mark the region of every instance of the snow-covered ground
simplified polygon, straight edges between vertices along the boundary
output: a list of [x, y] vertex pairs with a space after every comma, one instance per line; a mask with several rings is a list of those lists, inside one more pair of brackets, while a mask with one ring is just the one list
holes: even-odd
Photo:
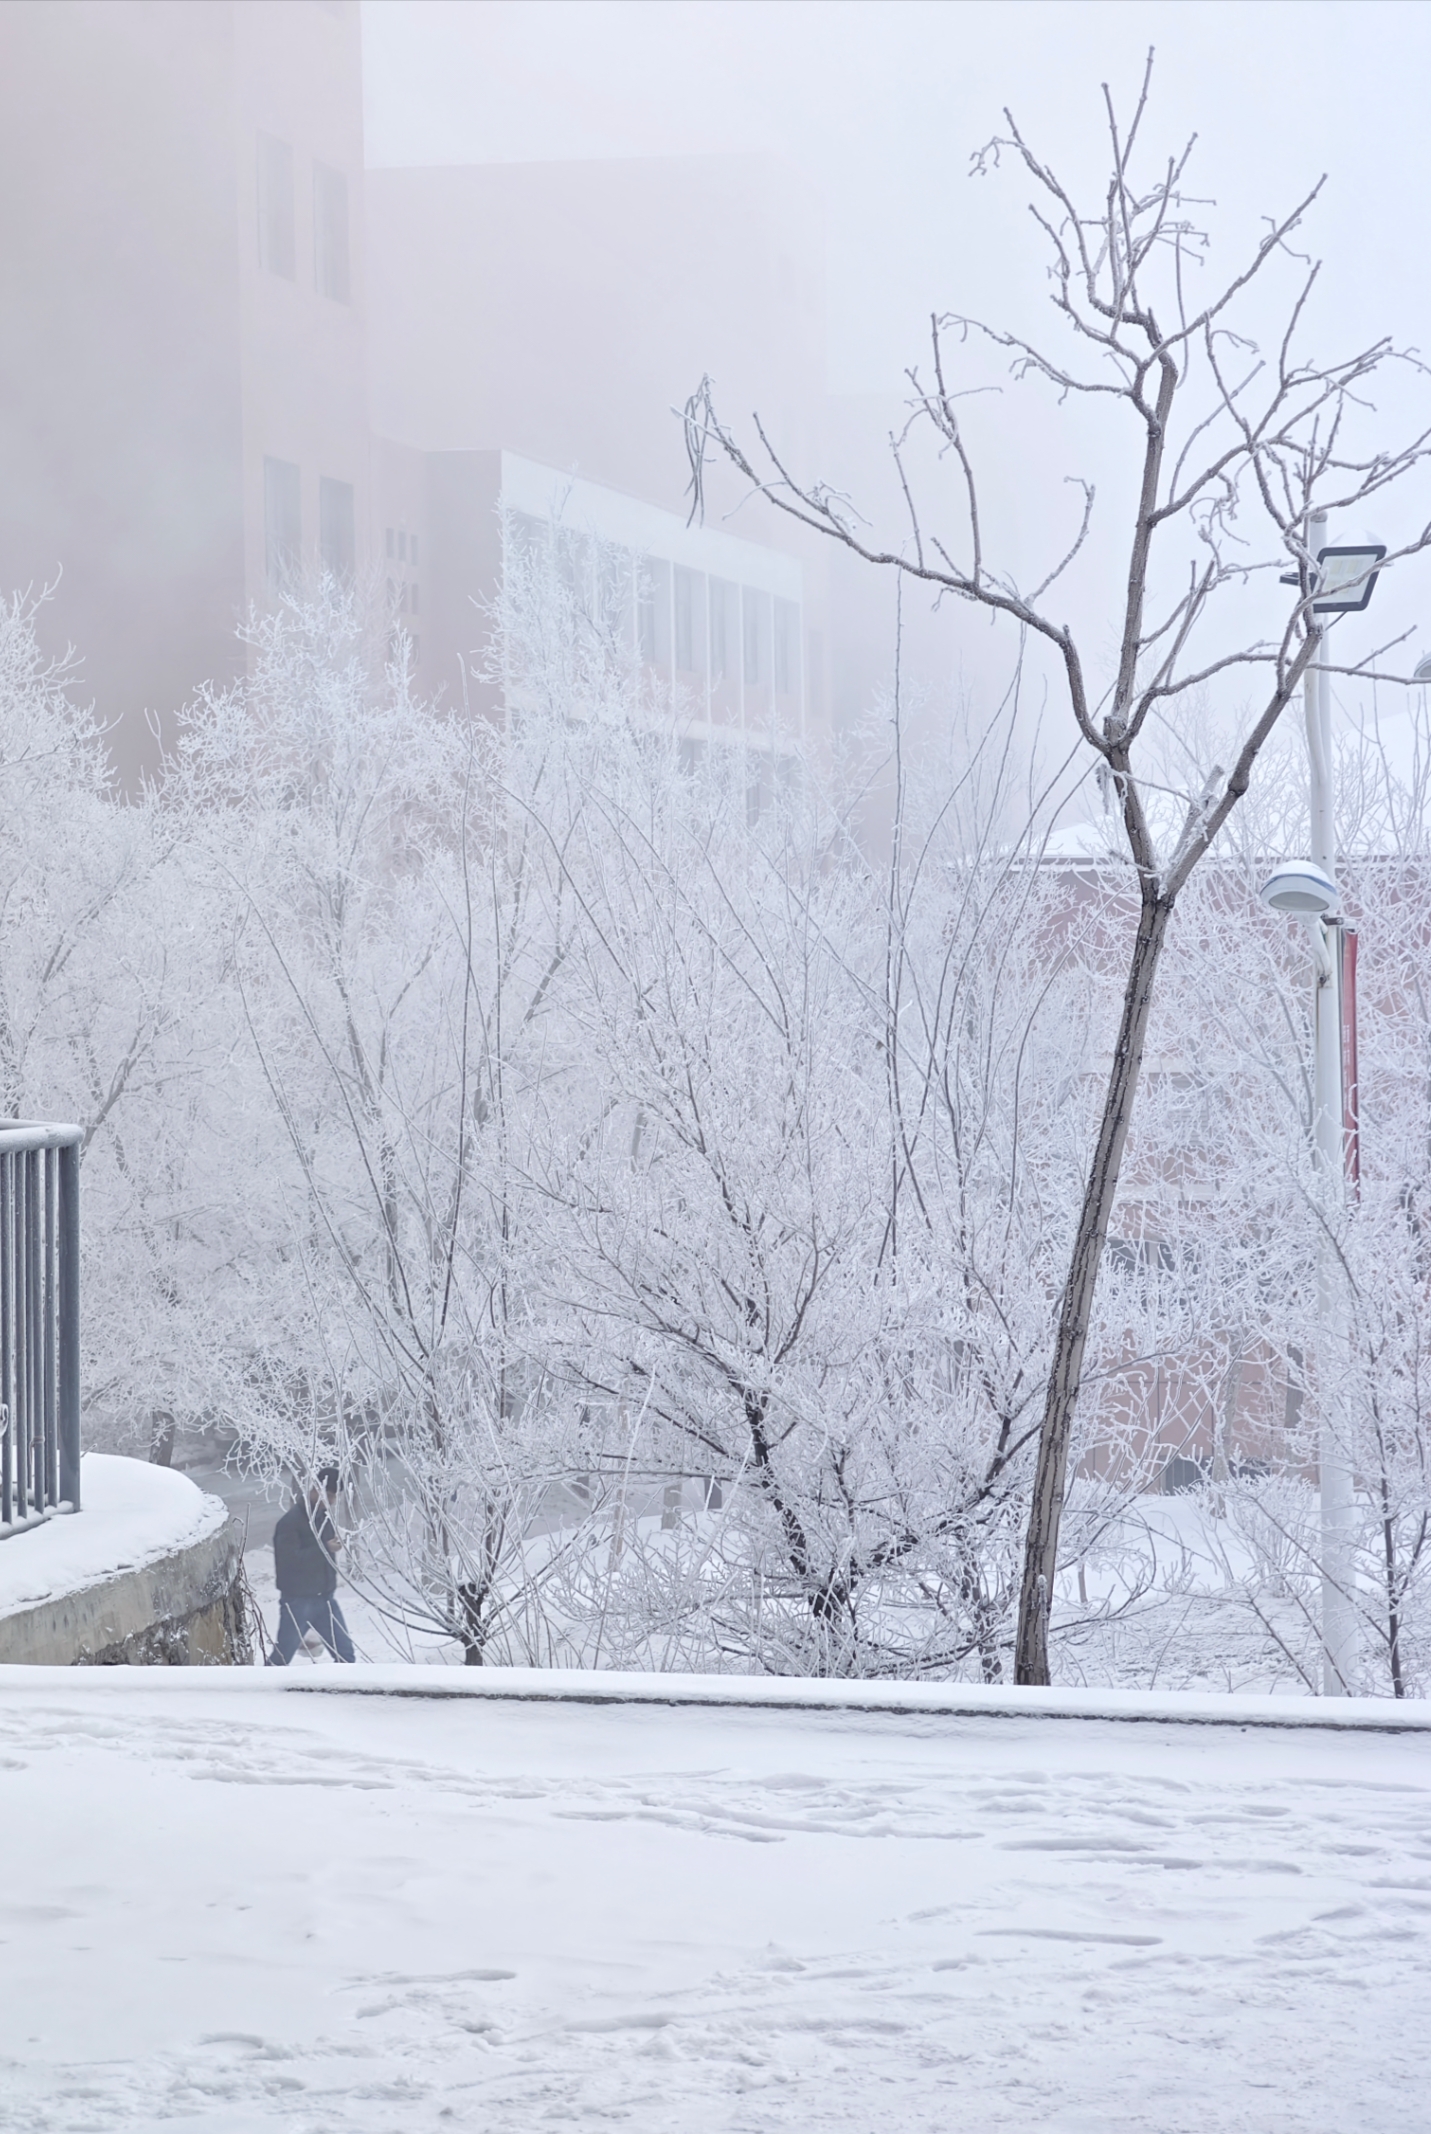
[[[1041, 1717], [937, 1713], [938, 1692], [893, 1692], [887, 1712], [497, 1700], [490, 1691], [531, 1686], [423, 1670], [243, 1672], [0, 1670], [0, 1791], [5, 1831], [0, 2125], [12, 2129], [398, 2134], [463, 2125], [495, 2134], [621, 2125], [641, 2134], [941, 2134], [1016, 2129], [1045, 2134], [1415, 2134], [1431, 2125], [1423, 2062], [1431, 1979], [1431, 1711], [1381, 1710], [1420, 1725], [1405, 1734], [1265, 1725], [1232, 1703], [1221, 1726], [1065, 1715], [1098, 1706], [1093, 1694], [1049, 1699]], [[699, 1694], [817, 1697], [817, 1686], [724, 1682]], [[646, 1697], [682, 1695], [680, 1682], [647, 1680]], [[1164, 1698], [1147, 1711], [1211, 1709]]]

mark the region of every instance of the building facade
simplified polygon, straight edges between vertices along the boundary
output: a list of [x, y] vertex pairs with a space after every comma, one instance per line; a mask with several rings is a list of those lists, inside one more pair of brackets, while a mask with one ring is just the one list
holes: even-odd
[[126, 775], [153, 767], [179, 709], [201, 680], [232, 677], [242, 664], [234, 629], [287, 545], [315, 559], [326, 494], [331, 539], [342, 540], [344, 488], [352, 491], [354, 525], [369, 458], [362, 292], [361, 32], [356, 4], [250, 7], [231, 0], [17, 0], [0, 11], [0, 574], [5, 591], [53, 587], [39, 626], [48, 651], [79, 651], [78, 687], [94, 698]]

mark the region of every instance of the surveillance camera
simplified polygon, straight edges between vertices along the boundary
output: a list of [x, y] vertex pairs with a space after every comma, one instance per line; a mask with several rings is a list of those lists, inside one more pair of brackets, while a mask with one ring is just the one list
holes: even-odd
[[1325, 918], [1336, 910], [1340, 902], [1340, 891], [1333, 878], [1310, 861], [1296, 861], [1285, 864], [1274, 871], [1259, 890], [1260, 899], [1271, 909], [1292, 916], [1304, 918]]

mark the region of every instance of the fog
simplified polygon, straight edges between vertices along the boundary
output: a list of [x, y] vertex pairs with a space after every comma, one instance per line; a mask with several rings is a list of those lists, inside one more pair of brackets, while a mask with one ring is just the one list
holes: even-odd
[[1431, 179], [1424, 103], [1431, 29], [1425, 10], [1384, 0], [1139, 3], [1135, 0], [956, 0], [774, 0], [736, 8], [711, 0], [664, 6], [644, 0], [474, 0], [370, 0], [363, 13], [368, 157], [371, 165], [755, 152], [783, 155], [820, 187], [827, 211], [831, 384], [838, 393], [896, 391], [933, 308], [1003, 311], [1020, 297], [1026, 277], [1008, 250], [1023, 207], [1015, 196], [969, 182], [970, 155], [999, 130], [1005, 105], [1052, 159], [1086, 177], [1102, 168], [1100, 84], [1131, 93], [1150, 45], [1158, 51], [1156, 131], [1170, 146], [1199, 135], [1198, 190], [1255, 215], [1272, 212], [1328, 172], [1316, 248], [1326, 255], [1325, 312], [1359, 317], [1413, 343], [1431, 341], [1431, 291], [1411, 267], [1420, 235], [1411, 218]]
[[[74, 650], [126, 781], [156, 768], [195, 687], [240, 671], [236, 625], [272, 598], [286, 568], [351, 576], [411, 632], [422, 689], [451, 703], [471, 693], [474, 602], [492, 591], [494, 509], [515, 479], [499, 455], [522, 458], [527, 500], [559, 511], [574, 477], [610, 537], [679, 571], [688, 468], [677, 410], [705, 374], [743, 437], [756, 410], [795, 474], [845, 491], [876, 542], [909, 540], [885, 440], [905, 420], [909, 365], [927, 367], [930, 313], [955, 312], [1048, 335], [1046, 262], [1025, 176], [1010, 165], [970, 174], [1006, 109], [1087, 202], [1099, 199], [1107, 148], [1101, 84], [1130, 110], [1150, 46], [1157, 54], [1146, 142], [1155, 159], [1198, 136], [1187, 184], [1211, 238], [1209, 286], [1253, 254], [1269, 217], [1327, 183], [1296, 244], [1325, 259], [1302, 329], [1319, 358], [1387, 336], [1408, 349], [1431, 344], [1418, 204], [1431, 188], [1422, 104], [1431, 33], [1424, 9], [1378, 4], [944, 4], [623, 0], [278, 0], [13, 0], [0, 17], [0, 176], [17, 201], [0, 246], [7, 301], [0, 341], [0, 584], [52, 591], [40, 628], [49, 651]], [[956, 355], [980, 471], [990, 561], [1025, 584], [1041, 578], [1077, 526], [1077, 479], [1099, 489], [1090, 542], [1061, 591], [1095, 657], [1108, 647], [1137, 457], [1124, 424], [1009, 379], [1006, 359], [971, 344]], [[745, 546], [689, 566], [779, 602], [783, 555], [804, 573], [800, 674], [785, 689], [812, 739], [856, 725], [891, 689], [896, 587], [716, 478], [705, 523]], [[901, 682], [928, 734], [987, 719], [1008, 690], [1018, 647], [1007, 629], [908, 589]], [[1405, 673], [1426, 648], [1431, 596], [1415, 563], [1387, 576], [1370, 619], [1344, 631], [1348, 657], [1409, 632], [1389, 666]], [[1408, 368], [1380, 382], [1364, 440], [1376, 448], [1424, 422], [1422, 377]], [[1025, 696], [1055, 748], [1066, 735], [1057, 677], [1033, 657]], [[946, 467], [918, 462], [927, 528], [961, 538]], [[1374, 525], [1336, 525], [1332, 539], [1406, 539], [1420, 499], [1411, 484]], [[1346, 686], [1343, 716], [1402, 718], [1405, 691]], [[1253, 299], [1244, 327], [1275, 337], [1293, 286], [1286, 274]], [[757, 617], [747, 722], [772, 715]], [[1275, 595], [1247, 620], [1253, 632], [1278, 625]], [[697, 712], [716, 711], [713, 669]]]
[[[1284, 212], [1326, 175], [1323, 193], [1298, 244], [1326, 262], [1307, 314], [1307, 344], [1322, 357], [1386, 335], [1409, 349], [1431, 347], [1431, 288], [1416, 268], [1423, 246], [1416, 205], [1431, 189], [1424, 97], [1431, 38], [1426, 10], [1387, 4], [1171, 4], [862, 0], [651, 5], [645, 0], [554, 0], [542, 5], [381, 0], [364, 9], [367, 151], [371, 166], [738, 154], [774, 156], [808, 182], [823, 221], [827, 380], [835, 404], [820, 465], [799, 470], [839, 481], [884, 532], [892, 496], [878, 460], [913, 362], [927, 366], [929, 314], [952, 310], [1047, 335], [1044, 266], [1019, 173], [971, 177], [972, 154], [1003, 128], [1006, 105], [1040, 153], [1096, 200], [1106, 153], [1102, 84], [1129, 110], [1149, 47], [1157, 53], [1149, 136], [1167, 154], [1198, 136], [1189, 179], [1214, 240], [1209, 280], [1251, 253], [1268, 217]], [[1010, 568], [1042, 576], [1068, 513], [1064, 476], [1088, 477], [1110, 502], [1128, 446], [1034, 395], [1009, 398], [986, 424], [993, 508]], [[997, 698], [1008, 675], [1007, 648], [980, 619], [950, 612], [918, 646], [926, 685]], [[1431, 592], [1415, 564], [1383, 581], [1355, 652], [1412, 630], [1412, 649], [1391, 664], [1405, 673], [1431, 642]], [[863, 594], [861, 641], [847, 648], [865, 698], [887, 681], [892, 659], [892, 588]], [[1420, 498], [1407, 494], [1377, 525], [1334, 528], [1332, 539], [1404, 539]], [[1105, 569], [1078, 586], [1079, 603], [1115, 594], [1122, 526], [1106, 535]], [[1417, 425], [1418, 379], [1384, 405], [1389, 425]], [[1372, 692], [1347, 688], [1342, 709], [1356, 718], [1372, 714]], [[1381, 718], [1399, 719], [1405, 700], [1395, 689], [1375, 695]], [[992, 384], [1003, 369], [974, 361], [972, 379]]]

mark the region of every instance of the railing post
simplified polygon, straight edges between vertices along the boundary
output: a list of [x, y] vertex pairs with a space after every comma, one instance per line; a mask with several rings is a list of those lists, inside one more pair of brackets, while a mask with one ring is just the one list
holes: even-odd
[[15, 1158], [8, 1152], [0, 1153], [0, 1399], [4, 1408], [4, 1430], [3, 1451], [0, 1455], [0, 1516], [8, 1529], [17, 1516], [17, 1430], [14, 1362], [13, 1261]]
[[59, 1149], [59, 1260], [58, 1281], [60, 1497], [80, 1510], [80, 1445], [79, 1186], [80, 1148], [76, 1141]]
[[15, 1299], [15, 1385], [14, 1428], [16, 1452], [17, 1495], [16, 1509], [19, 1520], [27, 1523], [34, 1508], [32, 1486], [32, 1437], [33, 1415], [30, 1390], [29, 1250], [29, 1148], [19, 1153], [14, 1168], [15, 1210], [14, 1269]]

